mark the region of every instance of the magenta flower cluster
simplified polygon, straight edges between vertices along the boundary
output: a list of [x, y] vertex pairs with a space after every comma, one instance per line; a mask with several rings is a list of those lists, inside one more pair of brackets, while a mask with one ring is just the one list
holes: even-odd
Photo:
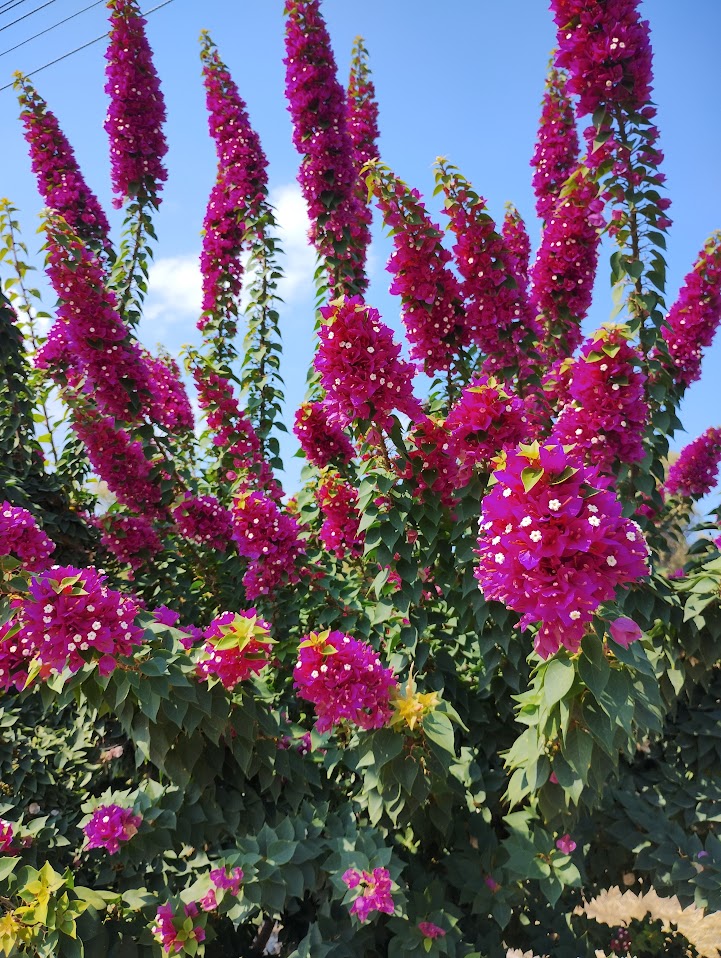
[[191, 920], [191, 928], [186, 931], [185, 927], [186, 919], [194, 919], [198, 914], [198, 908], [195, 902], [184, 905], [181, 912], [176, 914], [171, 904], [168, 902], [158, 907], [155, 920], [150, 930], [167, 955], [178, 954], [184, 951], [186, 943], [192, 943], [197, 950], [197, 943], [204, 942], [206, 935], [204, 928], [200, 924], [194, 925]]
[[194, 496], [186, 492], [183, 499], [171, 509], [171, 514], [181, 535], [190, 541], [211, 548], [225, 552], [232, 534], [232, 524], [230, 514], [213, 495]]
[[162, 551], [162, 542], [150, 520], [144, 516], [135, 516], [109, 512], [95, 523], [101, 531], [101, 542], [120, 562], [130, 565], [133, 570], [140, 568], [148, 559]]
[[395, 908], [391, 892], [392, 883], [389, 871], [384, 868], [374, 868], [372, 872], [349, 869], [342, 875], [342, 879], [349, 889], [359, 889], [359, 895], [354, 901], [349, 912], [356, 915], [360, 922], [365, 922], [371, 910], [393, 915]]
[[242, 493], [234, 499], [231, 512], [232, 518], [232, 535], [241, 556], [251, 560], [243, 580], [248, 598], [252, 600], [269, 593], [281, 584], [297, 582], [299, 578], [298, 560], [305, 550], [299, 535], [300, 530], [297, 518], [280, 508], [277, 502], [260, 491]]
[[255, 609], [240, 613], [226, 612], [214, 618], [203, 633], [204, 645], [198, 665], [198, 673], [207, 679], [217, 677], [226, 689], [232, 689], [239, 683], [260, 672], [269, 663], [271, 655], [270, 624], [257, 617]]
[[[378, 157], [378, 106], [376, 101], [374, 84], [370, 78], [367, 55], [362, 39], [357, 37], [354, 47], [348, 88], [346, 94], [346, 124], [353, 150], [354, 160], [358, 173], [370, 161]], [[355, 245], [367, 244], [361, 253], [363, 263], [367, 256], [367, 247], [370, 243], [370, 228], [372, 217], [367, 190], [363, 178], [358, 177], [355, 189], [358, 202], [358, 215], [365, 223], [368, 229], [355, 238]], [[360, 284], [365, 285], [365, 277]]]
[[650, 98], [652, 78], [652, 54], [649, 37], [649, 23], [639, 18], [638, 0], [599, 0], [591, 5], [584, 0], [551, 0], [551, 6], [558, 29], [557, 34], [558, 46], [557, 63], [569, 71], [569, 92], [579, 97], [579, 114], [591, 114], [603, 106], [610, 111], [618, 107], [630, 112], [638, 112]]
[[577, 443], [579, 451], [602, 472], [610, 472], [620, 463], [637, 463], [645, 456], [643, 440], [649, 416], [649, 409], [644, 397], [645, 374], [639, 370], [642, 359], [637, 349], [629, 344], [626, 328], [609, 326], [598, 331], [586, 341], [578, 358], [571, 368], [571, 378], [568, 395], [569, 403], [564, 407], [549, 440], [564, 445]]
[[296, 413], [293, 431], [301, 446], [308, 460], [320, 469], [327, 467], [332, 463], [340, 465], [350, 462], [355, 454], [352, 444], [341, 428], [329, 419], [323, 402], [303, 402]]
[[134, 814], [132, 810], [113, 803], [109, 805], [102, 805], [95, 809], [90, 819], [83, 827], [86, 838], [86, 849], [104, 848], [111, 854], [115, 854], [119, 851], [121, 843], [129, 841], [137, 832], [142, 820], [141, 816]]
[[[692, 271], [686, 277], [678, 298], [670, 310], [662, 334], [671, 362], [670, 373], [679, 387], [687, 387], [700, 378], [703, 351], [710, 346], [721, 320], [721, 233], [715, 233], [701, 251]], [[666, 364], [665, 358], [656, 349], [651, 357]]]
[[22, 687], [27, 676], [30, 663], [34, 660], [41, 666], [41, 678], [67, 669], [76, 673], [87, 661], [97, 661], [101, 674], [108, 674], [115, 669], [118, 656], [131, 655], [134, 647], [142, 643], [143, 631], [133, 622], [140, 608], [134, 599], [105, 586], [106, 577], [91, 568], [55, 567], [32, 578], [27, 596], [12, 601], [13, 613], [10, 621], [0, 628], [0, 682], [6, 689], [11, 686]]
[[150, 392], [150, 411], [153, 421], [163, 426], [171, 433], [182, 433], [191, 431], [194, 427], [194, 417], [185, 387], [182, 381], [178, 364], [172, 357], [165, 355], [155, 358], [145, 351], [143, 356], [149, 377], [148, 387]]
[[21, 114], [33, 172], [36, 176], [39, 193], [49, 208], [61, 215], [79, 237], [84, 240], [96, 241], [105, 246], [108, 242], [109, 224], [96, 196], [88, 186], [80, 170], [72, 147], [60, 128], [57, 118], [49, 109], [45, 101], [23, 77], [19, 96]]
[[492, 377], [476, 376], [463, 390], [461, 396], [449, 411], [444, 427], [449, 433], [453, 452], [460, 464], [462, 481], [468, 482], [476, 465], [488, 469], [493, 458], [503, 450], [515, 446], [529, 437], [528, 405], [524, 401], [508, 392], [504, 386]]
[[612, 638], [616, 643], [624, 648], [628, 648], [632, 643], [639, 640], [642, 636], [642, 631], [638, 625], [631, 619], [624, 616], [620, 616], [611, 622], [609, 626], [609, 632]]
[[609, 487], [611, 480], [600, 476], [598, 470], [585, 465], [580, 456], [560, 446], [520, 446], [494, 474], [496, 483], [483, 500], [480, 524], [479, 561], [476, 576], [486, 599], [498, 600], [521, 614], [520, 628], [524, 629], [534, 622], [541, 623], [533, 644], [544, 659], [563, 646], [576, 652], [586, 628], [600, 604], [613, 599], [616, 587], [628, 584], [647, 574], [648, 549], [638, 525], [622, 516], [620, 504]]
[[418, 922], [418, 929], [424, 937], [432, 940], [445, 937], [446, 933], [444, 929], [432, 922], [426, 921]]
[[[115, 294], [108, 286], [106, 274], [97, 256], [56, 217], [50, 217], [46, 222], [47, 244], [46, 272], [59, 301], [55, 326], [60, 327], [65, 358], [71, 362], [73, 382], [89, 395], [101, 413], [127, 421], [138, 418], [138, 397], [149, 398], [150, 388], [148, 368], [138, 345], [130, 340], [127, 328], [118, 312]], [[57, 378], [55, 340], [49, 340], [36, 359], [36, 364]]]
[[361, 517], [358, 507], [358, 492], [353, 486], [336, 473], [328, 472], [322, 478], [315, 491], [315, 497], [323, 518], [319, 534], [320, 539], [326, 549], [341, 560], [347, 555], [358, 558], [363, 552], [364, 535], [358, 530]]
[[525, 290], [528, 285], [531, 245], [525, 223], [517, 209], [511, 204], [507, 204], [501, 233], [508, 255], [510, 263], [519, 286]]
[[575, 181], [572, 190], [559, 202], [545, 227], [537, 256], [531, 271], [531, 301], [545, 328], [544, 350], [549, 361], [572, 354], [581, 341], [580, 325], [590, 307], [596, 271], [600, 238], [599, 229], [604, 226], [602, 201], [598, 195], [598, 187], [590, 177], [581, 177]]
[[532, 184], [536, 198], [536, 210], [540, 219], [548, 221], [557, 203], [562, 187], [577, 164], [579, 153], [579, 144], [573, 105], [567, 91], [567, 76], [562, 70], [550, 69], [543, 98], [540, 125], [531, 164], [534, 169]]
[[202, 331], [210, 316], [227, 307], [240, 294], [243, 270], [242, 254], [249, 220], [257, 219], [267, 195], [267, 161], [257, 134], [250, 124], [246, 106], [229, 72], [207, 34], [203, 34], [201, 51], [209, 130], [215, 143], [218, 160], [217, 181], [212, 190], [205, 217], [200, 261], [203, 293], [202, 307], [204, 314], [197, 325]]
[[384, 727], [392, 715], [390, 696], [398, 683], [390, 669], [382, 665], [379, 656], [372, 647], [338, 631], [312, 633], [300, 644], [298, 660], [293, 672], [294, 684], [300, 697], [314, 704], [317, 718], [316, 727], [319, 732], [324, 732], [345, 721], [366, 730]]
[[412, 390], [414, 371], [410, 364], [400, 359], [400, 346], [394, 342], [391, 330], [381, 320], [377, 310], [364, 304], [358, 296], [332, 302], [320, 310], [324, 322], [319, 332], [320, 343], [314, 362], [327, 395], [325, 402], [330, 415], [344, 428], [358, 419], [373, 422], [379, 429], [387, 426], [394, 411], [406, 414], [412, 419], [421, 414], [421, 407]]
[[9, 501], [3, 501], [0, 505], [0, 557], [9, 556], [19, 561], [24, 569], [31, 571], [39, 571], [47, 567], [50, 555], [55, 549], [55, 544], [39, 527], [33, 515], [24, 508], [13, 506]]
[[107, 61], [105, 92], [111, 97], [104, 125], [110, 144], [111, 178], [115, 195], [114, 206], [120, 208], [124, 199], [142, 198], [148, 194], [158, 203], [158, 194], [168, 174], [163, 162], [168, 148], [163, 131], [166, 110], [145, 29], [146, 21], [140, 14], [136, 0], [110, 0], [110, 38], [105, 56]]
[[112, 419], [85, 410], [75, 414], [73, 427], [84, 446], [93, 469], [120, 502], [136, 512], [148, 516], [157, 515], [160, 511], [161, 489], [151, 475], [152, 465], [145, 455], [140, 441], [132, 439], [124, 429], [115, 427]]
[[406, 478], [412, 479], [418, 491], [425, 491], [445, 505], [451, 506], [455, 497], [455, 493], [463, 483], [459, 481], [459, 471], [451, 439], [442, 422], [429, 416], [417, 422], [406, 438], [407, 464], [401, 474]]
[[438, 224], [432, 222], [418, 190], [409, 188], [392, 174], [379, 172], [372, 178], [373, 189], [386, 226], [392, 231], [393, 250], [386, 267], [393, 277], [389, 292], [401, 297], [402, 317], [411, 348], [410, 355], [430, 376], [439, 370], [447, 370], [458, 348], [469, 343], [459, 281], [449, 266], [452, 255], [442, 244], [443, 232]]
[[4, 819], [0, 818], [0, 853], [10, 852], [13, 848], [14, 829], [12, 823]]
[[293, 124], [293, 142], [302, 159], [298, 179], [311, 219], [310, 238], [319, 253], [327, 258], [331, 293], [363, 292], [367, 284], [364, 271], [365, 255], [368, 243], [368, 222], [364, 206], [357, 193], [357, 169], [352, 139], [347, 127], [347, 107], [345, 93], [337, 78], [337, 69], [327, 29], [319, 8], [319, 0], [287, 0], [286, 9], [286, 97]]
[[666, 494], [695, 498], [708, 494], [716, 486], [721, 458], [721, 429], [712, 427], [683, 448], [679, 456], [669, 469], [664, 487]]

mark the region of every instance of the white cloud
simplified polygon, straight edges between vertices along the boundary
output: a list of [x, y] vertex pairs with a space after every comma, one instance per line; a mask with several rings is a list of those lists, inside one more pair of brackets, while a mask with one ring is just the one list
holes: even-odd
[[161, 258], [150, 266], [148, 281], [148, 293], [144, 310], [144, 324], [153, 323], [153, 339], [160, 338], [155, 331], [165, 333], [177, 329], [181, 337], [187, 333], [190, 321], [194, 325], [201, 313], [202, 296], [201, 277], [197, 253]]
[[270, 193], [270, 199], [276, 211], [276, 219], [279, 229], [279, 236], [285, 256], [280, 261], [285, 277], [279, 285], [279, 293], [286, 303], [313, 295], [313, 276], [315, 269], [315, 253], [308, 240], [307, 233], [310, 225], [306, 205], [298, 185], [294, 183], [279, 186], [272, 189]]

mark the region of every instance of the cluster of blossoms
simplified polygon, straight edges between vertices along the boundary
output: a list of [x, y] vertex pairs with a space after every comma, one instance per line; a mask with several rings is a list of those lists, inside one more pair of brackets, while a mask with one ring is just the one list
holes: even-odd
[[557, 203], [560, 192], [566, 180], [577, 164], [579, 153], [579, 145], [573, 106], [566, 89], [568, 76], [562, 71], [551, 69], [548, 76], [542, 104], [542, 112], [537, 140], [531, 163], [535, 170], [532, 183], [536, 199], [537, 215], [544, 221], [549, 219]]
[[168, 149], [163, 132], [166, 110], [145, 29], [146, 20], [140, 15], [136, 0], [110, 0], [110, 40], [105, 56], [107, 60], [105, 92], [110, 96], [110, 102], [104, 126], [110, 142], [111, 178], [115, 195], [114, 206], [119, 209], [124, 199], [151, 195], [155, 202], [159, 202], [157, 194], [168, 175], [162, 160]]
[[86, 849], [105, 848], [111, 854], [117, 853], [120, 848], [120, 844], [128, 841], [136, 834], [142, 821], [141, 816], [134, 814], [133, 810], [114, 804], [100, 806], [94, 810], [90, 819], [83, 827], [87, 841]]
[[528, 285], [531, 245], [529, 236], [523, 220], [517, 209], [511, 204], [507, 204], [501, 233], [508, 255], [510, 263], [519, 286], [525, 290]]
[[360, 922], [364, 922], [372, 910], [389, 914], [393, 914], [395, 907], [391, 893], [392, 882], [389, 871], [384, 868], [375, 868], [372, 872], [349, 869], [343, 874], [342, 879], [349, 889], [359, 889], [359, 895], [354, 901], [349, 912], [356, 915]]
[[96, 522], [101, 531], [101, 539], [103, 546], [111, 552], [118, 560], [131, 566], [133, 570], [143, 565], [150, 557], [159, 553], [162, 549], [162, 543], [151, 521], [143, 516], [135, 516], [112, 513], [108, 513]]
[[308, 460], [320, 469], [324, 468], [332, 463], [341, 464], [350, 462], [355, 454], [352, 444], [341, 428], [329, 419], [323, 402], [303, 402], [296, 413], [293, 430]]
[[204, 644], [198, 664], [198, 672], [207, 679], [217, 677], [226, 689], [232, 689], [239, 683], [258, 673], [269, 663], [273, 641], [270, 636], [270, 625], [256, 615], [255, 609], [240, 613], [226, 612], [213, 619], [203, 633]]
[[581, 0], [552, 0], [551, 6], [558, 29], [557, 34], [558, 46], [557, 63], [569, 71], [568, 91], [579, 98], [579, 114], [592, 114], [602, 106], [611, 111], [617, 106], [632, 113], [641, 110], [651, 97], [652, 61], [648, 22], [640, 20], [636, 0], [601, 0], [593, 5]]
[[505, 448], [513, 447], [528, 438], [529, 426], [528, 407], [521, 399], [508, 393], [498, 381], [491, 377], [483, 376], [474, 378], [463, 390], [460, 399], [451, 407], [444, 426], [450, 435], [453, 452], [460, 463], [462, 479], [466, 482], [471, 478], [474, 467], [478, 465], [487, 468], [494, 457]]
[[327, 29], [319, 9], [319, 0], [287, 0], [285, 11], [287, 17], [285, 42], [286, 96], [293, 124], [293, 143], [302, 158], [298, 179], [311, 219], [310, 238], [320, 255], [327, 259], [332, 293], [363, 292], [366, 285], [364, 266], [368, 240], [368, 218], [357, 190], [358, 173], [352, 139], [347, 126], [347, 104], [344, 90], [337, 78], [337, 69]]
[[[687, 387], [700, 378], [703, 350], [711, 345], [721, 318], [721, 233], [715, 233], [700, 253], [694, 268], [686, 277], [678, 298], [670, 310], [662, 334], [671, 362], [671, 373], [678, 386]], [[651, 357], [664, 362], [663, 358], [656, 349]]]
[[0, 853], [8, 852], [12, 850], [13, 846], [14, 829], [12, 823], [0, 818]]
[[670, 467], [664, 487], [668, 494], [696, 498], [708, 494], [715, 486], [721, 461], [721, 428], [711, 427], [700, 436], [684, 447], [678, 458]]
[[580, 450], [603, 472], [611, 471], [618, 463], [633, 463], [641, 461], [645, 454], [643, 440], [649, 413], [644, 396], [645, 375], [637, 369], [642, 360], [640, 354], [628, 341], [629, 333], [625, 327], [609, 326], [598, 331], [586, 342], [571, 369], [571, 379], [568, 391], [569, 402], [564, 408], [551, 434], [551, 441], [564, 445], [577, 443]]
[[238, 897], [240, 890], [240, 885], [244, 877], [244, 873], [240, 867], [233, 867], [229, 875], [226, 867], [211, 870], [209, 876], [213, 886], [199, 902], [204, 912], [212, 911], [218, 907], [217, 891], [223, 894], [227, 891], [232, 897]]
[[412, 420], [421, 413], [421, 407], [412, 390], [414, 371], [410, 364], [400, 359], [400, 346], [394, 342], [392, 332], [381, 320], [377, 310], [362, 303], [358, 296], [332, 302], [320, 310], [324, 323], [319, 332], [320, 341], [314, 362], [327, 395], [325, 402], [329, 413], [344, 427], [359, 419], [372, 422], [379, 428], [387, 427], [393, 410], [407, 414]]
[[24, 569], [36, 572], [47, 567], [49, 557], [55, 548], [55, 543], [39, 528], [33, 515], [24, 508], [13, 506], [9, 501], [3, 501], [0, 505], [0, 557], [9, 556], [20, 561]]
[[318, 633], [312, 632], [299, 646], [299, 658], [293, 673], [294, 683], [300, 697], [314, 704], [317, 716], [316, 729], [323, 733], [344, 720], [366, 730], [380, 728], [388, 724], [393, 712], [390, 702], [391, 692], [397, 688], [397, 681], [389, 668], [383, 666], [376, 652], [372, 647], [338, 631], [325, 631]]
[[198, 914], [198, 907], [194, 901], [181, 907], [183, 911], [176, 914], [171, 903], [167, 903], [158, 907], [155, 920], [151, 930], [154, 937], [168, 955], [179, 954], [185, 951], [186, 944], [192, 945], [192, 949], [188, 953], [193, 954], [197, 953], [197, 944], [203, 942], [206, 936], [203, 926], [192, 921], [186, 922], [187, 918], [194, 919]]
[[186, 650], [191, 648], [193, 644], [202, 640], [203, 634], [203, 630], [193, 625], [179, 625], [180, 614], [166, 606], [160, 606], [153, 610], [153, 614], [156, 621], [162, 624], [176, 629], [182, 633], [180, 640], [181, 643]]
[[183, 536], [190, 541], [210, 548], [225, 551], [232, 535], [232, 525], [230, 513], [212, 495], [193, 496], [186, 491], [183, 499], [171, 509], [171, 514], [178, 529]]
[[155, 358], [145, 351], [144, 358], [149, 377], [148, 387], [150, 392], [150, 411], [153, 421], [163, 426], [171, 433], [179, 433], [191, 431], [194, 427], [193, 413], [184, 384], [181, 379], [179, 367], [173, 358], [167, 355]]
[[140, 607], [133, 598], [106, 587], [105, 578], [92, 568], [55, 567], [31, 579], [28, 596], [12, 601], [13, 614], [10, 620], [0, 628], [0, 682], [5, 688], [22, 686], [27, 678], [29, 665], [34, 660], [39, 664], [41, 677], [66, 669], [76, 673], [87, 661], [98, 659], [98, 668], [102, 674], [109, 674], [116, 666], [118, 656], [132, 654], [133, 647], [142, 643], [142, 630], [133, 623]]
[[241, 255], [246, 237], [246, 218], [257, 219], [267, 196], [267, 161], [257, 134], [250, 124], [246, 106], [229, 72], [207, 34], [203, 32], [201, 54], [210, 134], [215, 142], [218, 161], [217, 181], [212, 190], [205, 217], [200, 263], [203, 287], [203, 315], [198, 324], [201, 331], [207, 323], [209, 316], [230, 305], [240, 292], [243, 270]]
[[253, 599], [269, 593], [282, 582], [292, 583], [298, 581], [299, 576], [297, 559], [305, 552], [299, 536], [300, 529], [296, 518], [280, 508], [277, 502], [260, 491], [242, 493], [234, 499], [232, 509], [232, 535], [241, 556], [251, 560], [243, 580], [248, 598]]
[[[374, 84], [370, 78], [367, 51], [364, 46], [362, 38], [357, 37], [352, 51], [350, 76], [346, 96], [346, 120], [347, 130], [353, 147], [355, 164], [358, 172], [368, 163], [378, 157], [378, 106], [376, 101]], [[370, 226], [372, 222], [372, 214], [364, 181], [359, 177], [356, 184], [356, 195], [358, 202], [358, 215], [362, 217], [368, 228], [356, 238], [355, 243], [370, 243]], [[367, 247], [363, 252], [363, 261], [367, 256]]]
[[410, 189], [389, 171], [379, 168], [373, 172], [372, 187], [386, 226], [391, 230], [394, 248], [386, 268], [393, 276], [390, 292], [401, 297], [402, 316], [411, 350], [411, 358], [419, 363], [428, 375], [449, 368], [454, 353], [469, 342], [462, 302], [463, 298], [458, 280], [448, 265], [452, 258], [451, 253], [442, 245], [443, 231], [430, 218], [417, 189]]
[[442, 423], [429, 416], [415, 424], [406, 438], [407, 464], [403, 476], [408, 479], [413, 479], [418, 489], [428, 491], [443, 504], [448, 506], [452, 505], [459, 486], [459, 469], [448, 432]]
[[21, 117], [29, 147], [32, 170], [36, 177], [39, 192], [48, 207], [58, 213], [81, 239], [106, 245], [110, 226], [97, 198], [87, 185], [77, 163], [73, 149], [60, 128], [56, 117], [48, 108], [45, 101], [24, 77], [18, 80]]
[[418, 928], [424, 937], [432, 940], [438, 938], [445, 937], [446, 933], [444, 929], [432, 922], [425, 921], [418, 923]]
[[89, 460], [95, 472], [107, 485], [118, 501], [137, 512], [147, 516], [157, 514], [161, 496], [160, 486], [151, 477], [152, 465], [145, 456], [141, 442], [132, 439], [126, 431], [115, 426], [112, 420], [84, 409], [74, 416], [73, 428], [85, 448]]
[[226, 479], [231, 482], [238, 482], [243, 488], [249, 485], [252, 477], [254, 485], [261, 489], [274, 500], [279, 501], [283, 491], [273, 476], [270, 465], [263, 459], [260, 440], [251, 421], [243, 411], [234, 395], [231, 381], [203, 365], [196, 365], [193, 372], [200, 407], [205, 412], [208, 428], [214, 433], [213, 443], [222, 453]]
[[446, 199], [445, 211], [450, 218], [450, 227], [457, 238], [453, 249], [460, 274], [463, 278], [462, 293], [466, 301], [466, 334], [487, 356], [485, 367], [492, 370], [526, 365], [528, 348], [531, 342], [536, 342], [541, 334], [530, 310], [524, 286], [519, 286], [513, 260], [488, 211], [486, 201], [475, 193], [460, 174], [442, 165], [439, 170]]
[[359, 532], [360, 514], [358, 510], [358, 491], [336, 473], [327, 472], [316, 488], [315, 497], [323, 517], [323, 521], [318, 535], [326, 549], [341, 560], [349, 553], [352, 557], [362, 556], [364, 535]]
[[576, 652], [586, 627], [600, 604], [613, 598], [616, 586], [628, 584], [647, 574], [648, 549], [638, 525], [621, 515], [621, 506], [609, 488], [610, 480], [600, 476], [598, 470], [585, 465], [579, 455], [564, 451], [563, 446], [520, 446], [495, 473], [496, 483], [484, 499], [480, 523], [478, 579], [485, 598], [498, 600], [520, 613], [522, 630], [535, 621], [541, 624], [534, 641], [536, 650], [544, 659], [563, 646]]
[[600, 238], [599, 228], [603, 227], [603, 203], [598, 194], [598, 187], [591, 178], [578, 176], [568, 192], [559, 202], [545, 227], [536, 259], [531, 272], [531, 301], [545, 328], [544, 349], [549, 361], [571, 354], [581, 341], [581, 324], [591, 303], [597, 264]]
[[[147, 398], [150, 392], [149, 372], [138, 344], [130, 341], [127, 328], [118, 312], [115, 294], [108, 286], [105, 272], [98, 257], [53, 213], [45, 222], [47, 238], [47, 275], [59, 299], [56, 324], [66, 357], [70, 357], [74, 374], [100, 411], [106, 415], [129, 421], [137, 417], [137, 394]], [[55, 338], [38, 353], [36, 364], [48, 368], [55, 379], [59, 375], [55, 363], [57, 342]]]

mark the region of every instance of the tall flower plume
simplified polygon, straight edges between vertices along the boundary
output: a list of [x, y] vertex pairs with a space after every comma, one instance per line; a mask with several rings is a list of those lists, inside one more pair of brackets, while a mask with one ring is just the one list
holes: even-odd
[[316, 490], [315, 495], [323, 520], [319, 534], [320, 539], [326, 549], [341, 560], [349, 553], [353, 558], [362, 555], [364, 536], [359, 530], [360, 514], [358, 510], [358, 491], [337, 473], [329, 470], [321, 479]]
[[[375, 87], [370, 77], [367, 52], [362, 37], [357, 37], [353, 47], [349, 82], [346, 94], [347, 128], [353, 147], [355, 164], [359, 174], [365, 165], [379, 156], [378, 143], [379, 136], [378, 123], [378, 107], [375, 95]], [[358, 236], [357, 243], [366, 243], [366, 248], [363, 252], [364, 261], [367, 256], [367, 246], [370, 242], [370, 226], [372, 222], [372, 213], [364, 180], [358, 177], [355, 188], [358, 201], [358, 214], [368, 226], [368, 230]]]
[[210, 134], [214, 141], [218, 160], [218, 172], [205, 215], [201, 256], [204, 316], [199, 323], [201, 330], [207, 322], [208, 314], [226, 311], [240, 292], [243, 269], [242, 256], [248, 226], [257, 219], [267, 198], [267, 161], [257, 134], [250, 124], [247, 108], [229, 71], [207, 33], [201, 34], [201, 59]]
[[525, 223], [516, 207], [509, 203], [506, 207], [501, 233], [504, 242], [518, 283], [523, 289], [527, 289], [529, 272], [531, 245]]
[[358, 296], [347, 299], [334, 301], [320, 311], [324, 322], [319, 332], [320, 344], [315, 357], [315, 367], [321, 378], [321, 384], [327, 393], [325, 403], [332, 416], [344, 427], [360, 419], [382, 428], [386, 426], [392, 413], [396, 411], [414, 418], [421, 413], [420, 403], [412, 392], [413, 368], [400, 358], [400, 346], [394, 342], [392, 332], [381, 320], [377, 310], [362, 303]]
[[20, 75], [16, 81], [21, 109], [21, 119], [29, 149], [32, 168], [37, 180], [39, 193], [49, 208], [61, 215], [78, 236], [85, 241], [94, 241], [104, 246], [108, 245], [109, 224], [97, 198], [86, 182], [79, 167], [72, 147], [60, 128], [57, 118], [49, 109], [46, 102], [37, 92], [28, 80]]
[[305, 551], [297, 519], [279, 506], [277, 502], [260, 491], [246, 491], [235, 497], [231, 510], [233, 534], [240, 555], [250, 560], [243, 582], [247, 597], [252, 601], [263, 595], [267, 595], [282, 585], [297, 582], [300, 577], [298, 561]]
[[536, 198], [536, 209], [540, 219], [548, 220], [553, 211], [564, 183], [577, 164], [579, 153], [579, 145], [573, 106], [566, 89], [568, 76], [563, 72], [551, 67], [548, 75], [542, 103], [542, 110], [538, 136], [531, 164], [534, 168], [533, 187]]
[[19, 561], [23, 568], [30, 570], [42, 570], [49, 564], [49, 557], [55, 549], [55, 543], [39, 528], [33, 515], [26, 509], [14, 506], [9, 501], [2, 501], [0, 505], [0, 560], [7, 555]]
[[368, 243], [368, 224], [357, 191], [357, 169], [352, 138], [347, 126], [347, 107], [345, 93], [337, 77], [337, 69], [327, 29], [321, 13], [319, 0], [289, 0], [286, 4], [286, 95], [293, 124], [293, 143], [302, 157], [298, 178], [311, 220], [310, 238], [318, 253], [325, 258], [331, 292], [336, 295], [362, 293], [368, 284], [365, 275], [365, 256]]
[[339, 425], [329, 420], [327, 412], [322, 402], [303, 402], [296, 413], [293, 431], [307, 459], [319, 468], [324, 468], [332, 463], [343, 464], [351, 461], [355, 454], [352, 444]]
[[411, 349], [411, 358], [422, 364], [426, 374], [449, 369], [460, 348], [469, 344], [470, 331], [466, 327], [460, 284], [450, 268], [451, 254], [442, 244], [443, 230], [431, 220], [418, 190], [409, 188], [390, 171], [379, 165], [371, 173], [371, 185], [386, 226], [391, 230], [394, 248], [386, 268], [393, 276], [390, 292], [400, 296], [402, 303], [402, 316]]
[[609, 472], [619, 463], [636, 463], [644, 458], [645, 452], [643, 443], [649, 412], [644, 396], [645, 374], [638, 370], [643, 357], [628, 341], [628, 334], [624, 327], [607, 326], [593, 334], [585, 343], [578, 358], [572, 367], [568, 396], [569, 402], [564, 408], [552, 432], [550, 441], [565, 445], [577, 443], [579, 450], [602, 472]]
[[137, 0], [109, 0], [110, 16], [109, 44], [105, 56], [107, 62], [105, 91], [111, 99], [104, 125], [110, 144], [111, 178], [115, 197], [113, 203], [119, 209], [125, 199], [152, 199], [156, 205], [160, 202], [159, 193], [168, 174], [163, 161], [168, 149], [163, 130], [166, 114], [164, 101], [145, 30], [146, 20], [140, 15]]
[[578, 175], [569, 184], [544, 229], [540, 247], [531, 272], [531, 300], [545, 328], [544, 351], [549, 361], [572, 354], [581, 341], [581, 323], [590, 307], [597, 267], [600, 238], [599, 230], [603, 225], [603, 203], [598, 194], [598, 187], [591, 178]]
[[[715, 232], [701, 251], [692, 271], [686, 276], [678, 298], [670, 310], [661, 334], [666, 346], [670, 362], [670, 373], [678, 386], [687, 387], [700, 378], [703, 350], [711, 345], [721, 319], [721, 232]], [[668, 360], [656, 349], [651, 357], [668, 366]]]
[[716, 485], [721, 457], [721, 428], [710, 428], [684, 447], [676, 461], [671, 465], [664, 487], [667, 494], [696, 498], [708, 494]]
[[508, 455], [494, 474], [497, 482], [483, 500], [480, 524], [478, 581], [486, 599], [497, 599], [521, 614], [521, 629], [535, 622], [541, 623], [533, 644], [544, 659], [563, 646], [576, 652], [587, 626], [600, 604], [613, 598], [617, 586], [626, 585], [647, 574], [648, 549], [639, 527], [621, 515], [621, 504], [610, 489], [610, 480], [600, 476], [597, 469], [585, 465], [579, 455], [557, 446], [532, 445]]

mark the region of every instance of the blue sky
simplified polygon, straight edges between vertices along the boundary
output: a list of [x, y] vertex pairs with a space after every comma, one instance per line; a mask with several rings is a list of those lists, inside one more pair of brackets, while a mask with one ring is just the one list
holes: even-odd
[[[540, 0], [457, 0], [441, 5], [435, 0], [325, 0], [323, 6], [343, 81], [346, 77], [351, 46], [357, 33], [365, 36], [379, 98], [382, 157], [400, 176], [430, 198], [434, 157], [446, 155], [488, 200], [491, 212], [500, 220], [506, 200], [514, 201], [526, 218], [534, 245], [538, 240], [528, 162], [533, 149], [546, 66], [556, 36], [551, 15]], [[301, 399], [313, 341], [312, 255], [305, 246], [303, 206], [295, 182], [297, 163], [284, 96], [282, 0], [175, 0], [149, 17], [148, 30], [168, 107], [169, 179], [157, 224], [159, 239], [142, 337], [149, 346], [161, 341], [173, 350], [193, 339], [199, 305], [197, 262], [203, 213], [215, 172], [215, 158], [207, 130], [198, 54], [200, 29], [208, 29], [233, 73], [269, 157], [272, 198], [278, 205], [288, 258], [283, 321], [288, 422]], [[695, 0], [691, 18], [686, 4], [658, 0], [641, 5], [652, 27], [656, 98], [674, 223], [668, 241], [668, 298], [669, 304], [707, 236], [721, 224], [721, 128], [717, 121], [717, 62], [721, 7], [717, 0]], [[105, 112], [103, 45], [102, 41], [38, 74], [33, 80], [60, 120], [89, 181], [109, 211], [109, 167], [102, 123]], [[39, 202], [21, 134], [13, 90], [0, 92], [0, 127], [3, 131], [2, 191], [20, 208], [27, 242], [34, 247]], [[0, 59], [0, 86], [10, 81], [13, 69], [29, 72], [105, 31], [105, 7], [101, 4]], [[704, 380], [689, 391], [681, 411], [687, 433], [675, 436], [676, 449], [709, 426], [721, 424], [721, 343], [706, 355]], [[0, 14], [0, 53], [87, 5], [91, 0], [55, 0], [45, 9], [10, 27], [10, 21], [41, 4], [25, 0], [12, 11]], [[384, 268], [391, 244], [376, 224], [368, 299], [392, 326], [399, 328], [399, 302], [387, 293], [389, 277]], [[588, 329], [606, 321], [611, 306], [604, 251]], [[287, 489], [296, 487], [300, 461], [290, 459], [292, 444], [285, 447]], [[146, 0], [142, 8], [149, 9], [159, 0]]]

